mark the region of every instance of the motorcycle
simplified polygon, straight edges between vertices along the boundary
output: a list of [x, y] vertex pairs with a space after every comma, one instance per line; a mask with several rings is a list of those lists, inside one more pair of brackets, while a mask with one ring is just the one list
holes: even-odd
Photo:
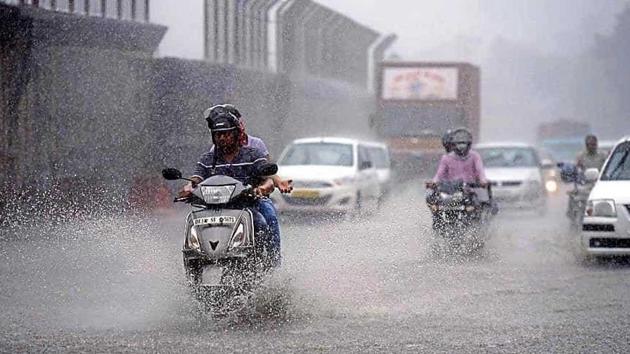
[[573, 164], [565, 163], [558, 165], [561, 169], [561, 177], [564, 183], [573, 183], [573, 189], [567, 192], [568, 197], [567, 216], [569, 219], [571, 231], [580, 231], [583, 220], [585, 211], [589, 195], [594, 185], [591, 183], [587, 182], [582, 171]]
[[498, 208], [492, 199], [492, 191], [490, 185], [485, 186], [475, 183], [466, 183], [461, 181], [438, 182], [427, 182], [427, 204], [432, 214], [433, 229], [439, 241], [443, 240], [451, 247], [459, 248], [463, 246], [470, 251], [482, 248], [489, 233], [488, 227], [493, 216], [498, 213]]
[[[245, 184], [231, 177], [220, 175], [214, 175], [197, 184], [189, 198], [175, 198], [174, 202], [184, 202], [190, 204], [192, 209], [186, 217], [185, 238], [182, 251], [186, 277], [193, 293], [206, 310], [215, 314], [228, 313], [242, 308], [261, 282], [263, 277], [272, 267], [271, 257], [267, 252], [267, 240], [271, 239], [270, 231], [261, 215], [253, 208], [258, 197], [253, 186], [262, 177], [277, 173], [277, 164], [267, 164], [258, 169], [250, 184]], [[168, 180], [186, 180], [178, 169], [168, 168], [162, 171], [163, 177]]]

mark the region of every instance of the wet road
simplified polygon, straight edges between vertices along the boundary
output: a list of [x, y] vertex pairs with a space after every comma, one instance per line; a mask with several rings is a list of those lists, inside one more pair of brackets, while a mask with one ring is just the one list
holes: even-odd
[[26, 226], [19, 230], [4, 231], [0, 246], [0, 352], [86, 351], [91, 352], [199, 352], [203, 351], [256, 352], [397, 352], [442, 351], [446, 352], [583, 351], [627, 352], [630, 347], [630, 280], [630, 261], [617, 259], [585, 264], [574, 257], [574, 237], [565, 231], [568, 227], [563, 214], [564, 200], [554, 199], [550, 213], [542, 219], [533, 213], [502, 212], [497, 220], [497, 230], [482, 253], [444, 257], [432, 256], [430, 222], [421, 191], [409, 186], [399, 195], [392, 198], [381, 212], [358, 221], [285, 223], [283, 239], [284, 267], [256, 299], [256, 311], [220, 319], [198, 316], [195, 305], [185, 290], [180, 253], [183, 227], [179, 213], [167, 213], [149, 218], [103, 219], [86, 223], [70, 222], [46, 227], [45, 232]]

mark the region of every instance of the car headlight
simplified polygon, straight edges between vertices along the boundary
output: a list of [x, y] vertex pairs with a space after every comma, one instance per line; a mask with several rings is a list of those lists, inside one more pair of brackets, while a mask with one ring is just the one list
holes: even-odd
[[615, 205], [614, 200], [608, 199], [601, 199], [597, 200], [589, 200], [586, 207], [585, 211], [585, 215], [589, 216], [598, 217], [616, 217], [616, 209]]
[[201, 192], [203, 196], [204, 202], [208, 204], [222, 204], [227, 203], [230, 199], [235, 188], [235, 185], [228, 185], [226, 186], [201, 186]]
[[199, 238], [197, 233], [197, 229], [194, 225], [190, 228], [190, 232], [188, 236], [188, 245], [191, 249], [198, 250], [200, 249], [200, 245]]

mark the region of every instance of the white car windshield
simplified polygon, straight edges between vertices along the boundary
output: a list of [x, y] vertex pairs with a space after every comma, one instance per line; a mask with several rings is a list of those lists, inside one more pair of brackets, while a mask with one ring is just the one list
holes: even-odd
[[533, 149], [529, 148], [481, 148], [476, 150], [481, 156], [485, 167], [501, 167], [505, 168], [518, 167], [534, 167], [538, 166], [538, 159]]
[[606, 166], [601, 178], [603, 180], [630, 180], [630, 142], [626, 142], [626, 143], [619, 145], [615, 150], [611, 156]]
[[348, 144], [334, 143], [300, 143], [291, 145], [287, 152], [279, 162], [280, 165], [320, 165], [343, 166], [353, 166], [353, 154], [352, 145]]

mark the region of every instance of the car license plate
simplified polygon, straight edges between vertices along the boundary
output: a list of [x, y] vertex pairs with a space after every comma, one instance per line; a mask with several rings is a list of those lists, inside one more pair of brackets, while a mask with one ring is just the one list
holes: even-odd
[[213, 286], [220, 285], [222, 277], [223, 272], [223, 268], [212, 265], [208, 265], [203, 268], [202, 277], [202, 285], [211, 285]]
[[209, 217], [206, 217], [194, 219], [194, 225], [227, 225], [236, 223], [236, 217], [230, 216], [213, 216]]
[[292, 191], [291, 196], [295, 198], [312, 199], [318, 198], [320, 195], [319, 191], [310, 189], [298, 189]]

